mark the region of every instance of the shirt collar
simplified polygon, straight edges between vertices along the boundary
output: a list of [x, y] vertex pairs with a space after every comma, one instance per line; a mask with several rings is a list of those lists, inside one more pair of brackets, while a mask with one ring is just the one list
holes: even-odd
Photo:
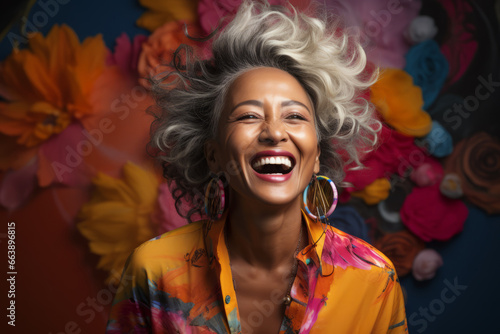
[[[331, 270], [327, 264], [322, 262], [322, 255], [325, 242], [325, 237], [324, 233], [327, 227], [318, 219], [312, 220], [302, 209], [302, 216], [308, 231], [309, 243], [299, 254], [297, 258], [305, 263], [308, 257], [314, 261], [322, 271], [322, 275], [327, 275]], [[220, 219], [214, 222], [213, 223], [208, 234], [207, 252], [213, 254], [218, 263], [223, 267], [229, 264], [229, 260], [226, 247], [224, 233], [224, 228], [227, 217], [227, 209]], [[307, 256], [313, 249], [316, 256], [313, 257]]]

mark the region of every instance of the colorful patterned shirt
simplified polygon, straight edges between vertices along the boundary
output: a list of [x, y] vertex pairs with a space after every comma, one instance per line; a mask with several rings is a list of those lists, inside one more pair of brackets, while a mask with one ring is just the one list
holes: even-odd
[[[154, 238], [137, 247], [127, 261], [112, 307], [106, 333], [187, 333], [191, 334], [220, 333], [241, 333], [241, 324], [224, 235], [225, 216], [209, 228], [206, 221], [193, 223]], [[297, 274], [291, 290], [292, 301], [286, 308], [280, 333], [336, 333], [341, 334], [394, 333], [408, 333], [402, 290], [393, 265], [389, 259], [369, 244], [335, 228], [313, 221], [303, 213], [310, 244], [297, 254], [298, 263]], [[262, 302], [263, 308], [272, 306], [272, 300]]]

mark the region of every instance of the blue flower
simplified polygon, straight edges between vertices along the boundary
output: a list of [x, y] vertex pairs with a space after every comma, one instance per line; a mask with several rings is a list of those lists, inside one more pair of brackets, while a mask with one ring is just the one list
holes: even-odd
[[336, 228], [342, 231], [362, 239], [369, 242], [368, 232], [368, 228], [364, 220], [357, 211], [353, 207], [349, 206], [341, 206], [336, 208], [334, 212], [330, 215], [328, 219], [331, 225]]
[[441, 158], [446, 156], [452, 153], [453, 149], [453, 143], [452, 138], [448, 131], [444, 128], [443, 128], [439, 122], [433, 120], [431, 132], [422, 139], [424, 144], [427, 148], [430, 154], [436, 157]]
[[445, 81], [449, 71], [449, 63], [441, 52], [438, 44], [433, 40], [427, 40], [412, 47], [406, 55], [406, 66], [404, 70], [412, 76], [414, 81], [414, 84], [421, 87], [424, 101], [423, 109], [426, 110], [434, 101], [438, 95]]

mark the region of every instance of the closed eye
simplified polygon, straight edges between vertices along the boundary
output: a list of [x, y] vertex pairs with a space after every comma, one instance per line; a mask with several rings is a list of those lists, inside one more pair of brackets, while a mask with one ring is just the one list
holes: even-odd
[[239, 120], [247, 120], [258, 119], [259, 117], [254, 114], [244, 114], [240, 116], [236, 119]]
[[290, 119], [307, 120], [302, 114], [299, 113], [294, 113], [287, 115], [287, 117], [285, 118]]

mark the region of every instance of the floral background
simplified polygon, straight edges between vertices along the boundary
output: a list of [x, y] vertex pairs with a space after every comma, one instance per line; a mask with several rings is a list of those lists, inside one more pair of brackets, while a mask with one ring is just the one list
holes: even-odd
[[[0, 216], [5, 225], [0, 231], [1, 250], [7, 253], [7, 222], [16, 222], [16, 328], [6, 327], [9, 332], [103, 332], [111, 301], [126, 258], [135, 247], [148, 239], [187, 223], [175, 211], [170, 191], [157, 166], [146, 150], [152, 116], [146, 112], [153, 103], [146, 77], [164, 72], [172, 53], [181, 43], [206, 48], [184, 35], [185, 26], [193, 37], [208, 35], [224, 16], [228, 21], [241, 0], [89, 1], [52, 0], [31, 2], [18, 24], [9, 28], [0, 45]], [[465, 0], [403, 1], [384, 0], [326, 1], [290, 0], [297, 9], [305, 11], [316, 5], [343, 19], [347, 30], [359, 34], [370, 62], [381, 68], [381, 78], [370, 90], [369, 98], [376, 107], [378, 117], [384, 122], [379, 149], [363, 157], [365, 169], [353, 171], [346, 167], [346, 180], [350, 184], [341, 189], [340, 203], [330, 220], [333, 225], [374, 244], [393, 260], [405, 291], [410, 333], [468, 333], [495, 328], [494, 315], [500, 310], [494, 299], [497, 279], [500, 226], [500, 151], [499, 132], [500, 73], [498, 62], [498, 3], [490, 0], [479, 5]], [[271, 4], [284, 4], [283, 0], [271, 0]]]

